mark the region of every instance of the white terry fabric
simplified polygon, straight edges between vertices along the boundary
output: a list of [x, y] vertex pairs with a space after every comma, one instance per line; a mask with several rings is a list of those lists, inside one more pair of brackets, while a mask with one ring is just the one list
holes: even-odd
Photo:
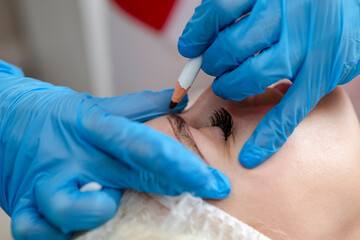
[[96, 229], [78, 235], [73, 239], [80, 240], [166, 240], [225, 240], [229, 239], [244, 240], [271, 240], [244, 223], [199, 198], [195, 197], [188, 193], [175, 197], [169, 197], [160, 195], [141, 193], [130, 190], [124, 192], [119, 209], [113, 219]]

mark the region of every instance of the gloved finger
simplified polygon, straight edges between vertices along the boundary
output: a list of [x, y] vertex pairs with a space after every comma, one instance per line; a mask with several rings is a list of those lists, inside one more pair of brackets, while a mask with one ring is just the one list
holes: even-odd
[[118, 97], [100, 98], [93, 98], [89, 100], [92, 102], [100, 106], [104, 111], [109, 113], [113, 115], [125, 117], [133, 121], [145, 122], [149, 120], [163, 115], [167, 113], [179, 113], [187, 106], [188, 100], [187, 94], [178, 105], [172, 110], [169, 109], [169, 104], [171, 100], [173, 89], [168, 89], [160, 92], [146, 91], [136, 92], [138, 93], [127, 94]]
[[115, 215], [121, 196], [121, 192], [117, 190], [105, 188], [99, 191], [91, 191], [83, 192], [79, 190], [78, 185], [74, 183], [70, 183], [60, 187], [55, 187], [49, 186], [49, 181], [42, 180], [37, 182], [35, 191], [37, 204], [40, 212], [55, 226], [59, 228], [62, 232], [67, 233], [77, 230], [86, 230], [96, 228], [110, 219]]
[[28, 208], [19, 211], [12, 216], [12, 221], [11, 226], [13, 237], [17, 240], [47, 240], [51, 239], [58, 240], [67, 240], [71, 238], [71, 234], [65, 234], [53, 226], [45, 219], [39, 214], [35, 208]]
[[[175, 140], [144, 125], [122, 118], [100, 113], [100, 112], [90, 108], [90, 112], [83, 120], [83, 133], [90, 143], [103, 151], [134, 169], [141, 169], [145, 171], [150, 172], [159, 177], [187, 189], [195, 189], [203, 187], [213, 181], [221, 180], [209, 170], [203, 161], [189, 150]], [[221, 194], [229, 189], [231, 186], [223, 186], [223, 189], [214, 184], [213, 192]]]
[[265, 11], [267, 6], [263, 4], [256, 4], [251, 14], [245, 18], [229, 26], [220, 32], [215, 40], [204, 53], [202, 67], [203, 71], [212, 76], [220, 76], [226, 72], [234, 69], [246, 60], [261, 51], [270, 47], [279, 40], [280, 32], [280, 25], [281, 14], [275, 12], [270, 15], [260, 14]]
[[[177, 182], [171, 181], [144, 169], [135, 169], [123, 164], [118, 165], [113, 165], [113, 167], [104, 171], [99, 172], [98, 176], [100, 181], [107, 185], [123, 189], [134, 189], [140, 192], [146, 192], [172, 196], [179, 195], [185, 191], [190, 192], [199, 197], [211, 199], [222, 199], [228, 196], [231, 190], [229, 178], [219, 171], [211, 167], [207, 167], [208, 171], [212, 173], [210, 179], [207, 184], [196, 187], [189, 187], [177, 184]], [[214, 189], [225, 189], [222, 191], [214, 191]]]
[[270, 111], [259, 124], [252, 135], [243, 146], [239, 155], [239, 160], [242, 165], [247, 168], [253, 168], [259, 165], [265, 161], [280, 149], [297, 126], [309, 113], [315, 106], [319, 99], [314, 99], [311, 92], [320, 88], [311, 85], [311, 81], [310, 78], [304, 81], [297, 81], [295, 80], [279, 104], [272, 108]]
[[19, 77], [24, 77], [24, 74], [21, 69], [0, 59], [0, 77], [14, 76]]
[[264, 92], [267, 87], [274, 83], [284, 78], [291, 79], [292, 77], [291, 69], [282, 56], [282, 54], [286, 54], [285, 50], [281, 49], [279, 45], [275, 45], [256, 56], [247, 60], [234, 70], [226, 73], [213, 81], [212, 88], [214, 93], [224, 99], [228, 99], [240, 101], [249, 96], [256, 95]]
[[195, 58], [202, 54], [210, 45], [215, 39], [217, 35], [223, 28], [232, 23], [251, 10], [256, 1], [257, 0], [231, 0], [227, 1], [211, 0], [203, 0], [201, 5], [196, 8], [194, 14], [187, 24], [178, 43], [178, 49], [181, 55], [188, 58]]

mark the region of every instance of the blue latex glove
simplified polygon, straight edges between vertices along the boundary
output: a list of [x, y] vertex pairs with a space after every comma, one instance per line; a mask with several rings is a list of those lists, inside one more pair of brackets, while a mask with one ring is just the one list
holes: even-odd
[[[347, 83], [357, 76], [360, 72], [360, 0], [333, 0], [329, 1], [309, 0], [203, 0], [201, 5], [197, 8], [179, 40], [178, 47], [181, 54], [186, 57], [192, 58], [204, 53], [202, 69], [207, 73], [217, 77], [212, 86], [214, 93], [223, 98], [240, 101], [249, 96], [262, 93], [270, 85], [284, 78], [290, 79], [293, 83], [281, 102], [270, 111], [259, 124], [240, 152], [239, 159], [241, 164], [248, 168], [256, 167], [278, 151], [301, 121], [308, 115], [322, 97], [331, 91], [338, 85]], [[241, 16], [245, 16], [237, 21]], [[262, 51], [259, 55], [255, 54]]]
[[[224, 198], [229, 194], [230, 184], [227, 177], [215, 169], [206, 166], [204, 162], [172, 138], [157, 132], [142, 124], [128, 120], [144, 121], [165, 114], [172, 94], [171, 90], [158, 93], [148, 91], [111, 98], [94, 98], [87, 94], [78, 93], [68, 88], [60, 87], [25, 77], [19, 69], [0, 60], [0, 167], [0, 205], [12, 218], [12, 229], [15, 239], [68, 239], [73, 231], [95, 228], [111, 218], [115, 213], [121, 197], [121, 189], [131, 188], [141, 191], [171, 195], [175, 195], [185, 191], [193, 192], [197, 195], [206, 198]], [[101, 191], [89, 192], [80, 192], [79, 188], [92, 181], [100, 183], [104, 187]], [[174, 111], [179, 112], [186, 106], [186, 99]]]

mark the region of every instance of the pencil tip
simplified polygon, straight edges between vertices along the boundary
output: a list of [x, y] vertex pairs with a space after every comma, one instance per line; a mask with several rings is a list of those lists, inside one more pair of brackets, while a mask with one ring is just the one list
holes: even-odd
[[174, 109], [177, 105], [179, 103], [176, 103], [172, 101], [171, 101], [169, 105], [169, 109]]

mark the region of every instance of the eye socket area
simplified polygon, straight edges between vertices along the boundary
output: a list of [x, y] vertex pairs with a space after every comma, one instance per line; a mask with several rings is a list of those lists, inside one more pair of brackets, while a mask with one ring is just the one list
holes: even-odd
[[235, 138], [232, 137], [225, 141], [223, 132], [221, 128], [211, 126], [209, 118], [214, 110], [213, 108], [202, 114], [195, 113], [195, 111], [190, 114], [187, 112], [177, 115], [167, 115], [148, 121], [146, 124], [156, 130], [164, 133], [179, 141], [190, 150], [202, 158], [207, 165], [213, 166], [217, 166], [218, 159], [225, 159], [230, 158], [231, 149], [235, 146], [234, 143]]
[[233, 130], [233, 119], [231, 115], [225, 108], [221, 107], [220, 109], [214, 111], [212, 115], [210, 117], [210, 122], [212, 127], [217, 127], [221, 129], [223, 133], [223, 136], [226, 142], [228, 139], [230, 135], [231, 137]]
[[227, 141], [229, 137], [232, 133], [233, 127], [233, 122], [232, 117], [229, 113], [225, 108], [222, 107], [215, 111], [211, 110], [205, 117], [198, 116], [197, 120], [203, 120], [202, 123], [198, 121], [198, 124], [193, 124], [194, 118], [187, 116], [186, 112], [182, 114], [178, 115], [172, 114], [168, 115], [167, 117], [174, 133], [174, 136], [188, 148], [196, 153], [204, 159], [203, 155], [200, 150], [198, 145], [205, 147], [209, 152], [209, 146], [212, 146], [212, 150], [218, 149], [219, 147], [224, 148], [228, 145]]

